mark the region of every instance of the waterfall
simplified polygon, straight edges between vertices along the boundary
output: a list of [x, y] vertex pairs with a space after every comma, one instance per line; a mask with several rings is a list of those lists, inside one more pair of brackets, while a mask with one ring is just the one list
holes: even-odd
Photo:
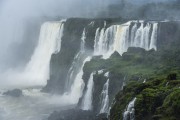
[[66, 90], [65, 90], [66, 92], [63, 97], [67, 98], [69, 99], [71, 103], [76, 104], [78, 103], [79, 99], [82, 95], [85, 84], [84, 85], [84, 80], [82, 79], [83, 75], [83, 69], [86, 62], [91, 60], [91, 56], [87, 56], [86, 52], [85, 51], [85, 43], [86, 35], [86, 31], [84, 28], [81, 38], [81, 46], [80, 50], [75, 57], [71, 66], [69, 70], [67, 75]]
[[146, 79], [144, 79], [143, 83], [146, 83]]
[[11, 89], [15, 87], [16, 88], [24, 88], [38, 86], [45, 86], [50, 75], [50, 63], [51, 55], [54, 53], [60, 52], [61, 48], [61, 39], [63, 35], [64, 22], [62, 21], [58, 21], [60, 22], [45, 22], [41, 27], [39, 39], [38, 43], [35, 49], [31, 58], [24, 68], [18, 69], [11, 69], [2, 74], [2, 77], [5, 78], [6, 81], [4, 86], [10, 87]]
[[109, 97], [108, 93], [109, 87], [109, 78], [105, 84], [104, 83], [103, 89], [101, 95], [101, 103], [100, 110], [100, 114], [103, 113], [108, 113], [109, 107]]
[[92, 99], [93, 95], [92, 97], [93, 93], [94, 84], [93, 77], [94, 73], [91, 73], [89, 80], [88, 79], [87, 89], [85, 93], [85, 95], [83, 99], [82, 106], [82, 110], [91, 110], [92, 108], [92, 101], [93, 97]]
[[94, 44], [94, 54], [97, 55], [98, 54], [97, 50], [98, 52], [98, 46], [99, 48], [98, 43], [100, 35], [100, 28], [97, 28], [96, 30]]
[[134, 42], [132, 46], [136, 47], [140, 47], [141, 45], [142, 40], [143, 42], [143, 24], [142, 22], [140, 26], [137, 30], [135, 36]]
[[122, 91], [126, 85], [126, 77], [125, 75], [121, 88]]
[[[39, 40], [38, 44], [35, 50], [33, 55], [32, 55], [31, 59], [27, 65], [25, 69], [25, 74], [29, 74], [29, 77], [35, 82], [41, 80], [39, 81], [44, 81], [44, 82], [49, 79], [49, 72], [51, 55], [60, 51], [61, 45], [61, 38], [63, 34], [63, 30], [64, 26], [63, 22], [47, 22], [43, 24], [41, 28]], [[44, 84], [46, 84], [45, 82]]]
[[102, 74], [104, 70], [104, 69], [100, 70], [97, 71], [98, 75]]
[[140, 46], [146, 50], [149, 50], [149, 38], [151, 26], [148, 22], [143, 31], [143, 39]]
[[94, 50], [94, 55], [103, 55], [103, 58], [108, 58], [110, 53], [111, 54], [112, 54], [111, 51], [112, 49], [111, 44], [113, 43], [114, 29], [116, 28], [112, 27], [111, 27], [107, 28], [106, 32], [104, 27], [103, 29], [102, 27], [101, 31], [99, 27], [96, 31], [95, 38], [95, 39], [94, 43], [95, 41]]
[[[97, 32], [96, 35], [96, 41], [95, 40], [96, 45], [94, 46], [96, 46], [95, 50], [95, 54], [99, 55], [99, 54], [104, 52], [105, 51], [105, 47], [106, 41], [104, 40], [104, 36], [105, 28], [102, 28], [100, 32], [99, 31], [95, 31]], [[99, 34], [99, 37], [97, 37], [98, 36]]]
[[125, 51], [126, 52], [129, 46], [128, 44], [129, 34], [129, 26], [116, 26], [117, 31], [115, 35], [114, 50], [113, 52], [116, 51], [120, 54], [122, 55]]
[[82, 58], [83, 60], [83, 55], [85, 51], [85, 43], [86, 35], [86, 31], [84, 28], [81, 38], [81, 46], [80, 50], [74, 58], [73, 63], [72, 63], [67, 75], [67, 80], [65, 90], [66, 92], [70, 92], [68, 91], [70, 90], [73, 83], [74, 79], [80, 70], [80, 67], [78, 66], [82, 66], [83, 63]]
[[81, 39], [81, 52], [85, 52], [85, 42], [86, 36], [86, 32], [85, 28], [84, 28]]
[[153, 49], [157, 50], [156, 44], [157, 38], [157, 36], [158, 24], [156, 23], [153, 24], [153, 29], [151, 38], [150, 49]]
[[135, 111], [134, 106], [136, 99], [135, 97], [128, 105], [124, 113], [123, 114], [123, 120], [134, 120], [135, 118]]
[[109, 72], [107, 72], [104, 74], [105, 75], [103, 76], [108, 78], [109, 76]]
[[[158, 23], [152, 23], [150, 22], [146, 23], [142, 21], [139, 22], [135, 21], [131, 21], [120, 25], [113, 25], [106, 29], [104, 28], [100, 29], [99, 27], [96, 31], [94, 43], [95, 43], [94, 48], [94, 55], [103, 55], [103, 58], [106, 59], [108, 58], [116, 51], [121, 55], [128, 50], [129, 47], [138, 47], [142, 48], [146, 50], [154, 49], [157, 50], [156, 44], [157, 39], [157, 35]], [[151, 31], [152, 28], [152, 33]]]
[[137, 24], [133, 25], [131, 32], [131, 45], [135, 44], [134, 43], [134, 39], [136, 34], [137, 28]]
[[80, 70], [77, 74], [71, 87], [71, 90], [69, 94], [67, 95], [71, 98], [68, 99], [71, 99], [73, 103], [77, 103], [79, 99], [82, 95], [83, 90], [85, 85], [84, 86], [84, 82], [82, 78], [83, 76], [83, 68], [86, 62], [91, 60], [91, 57], [90, 56], [88, 57], [84, 60], [82, 66], [81, 64]]
[[79, 69], [78, 70], [79, 66], [80, 62], [79, 64], [81, 56], [80, 51], [75, 57], [71, 66], [67, 74], [67, 80], [65, 90], [67, 92], [69, 92], [70, 89], [74, 79], [77, 74], [77, 72]]

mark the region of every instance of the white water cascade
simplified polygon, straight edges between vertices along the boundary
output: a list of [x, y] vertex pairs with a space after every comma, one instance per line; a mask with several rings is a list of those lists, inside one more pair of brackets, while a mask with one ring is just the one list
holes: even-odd
[[127, 108], [123, 114], [123, 120], [134, 120], [135, 118], [135, 111], [134, 106], [136, 99], [135, 97], [128, 105]]
[[85, 51], [85, 45], [86, 33], [86, 29], [84, 28], [81, 39], [81, 52], [84, 53]]
[[[51, 55], [60, 51], [61, 45], [61, 38], [63, 34], [63, 23], [61, 22], [47, 22], [42, 25], [40, 35], [38, 44], [31, 59], [27, 65], [25, 69], [25, 73], [30, 74], [29, 78], [30, 77], [32, 77], [33, 81], [39, 80], [41, 81], [45, 81], [49, 79], [49, 72]], [[46, 85], [46, 82], [45, 83]]]
[[153, 25], [153, 29], [151, 38], [150, 49], [154, 49], [153, 48], [156, 50], [157, 50], [156, 43], [157, 45], [156, 41], [157, 43], [157, 36], [158, 24], [156, 23], [154, 24]]
[[75, 104], [78, 103], [79, 98], [82, 96], [82, 93], [85, 85], [83, 79], [82, 80], [83, 74], [83, 68], [86, 62], [90, 61], [91, 59], [91, 57], [87, 57], [83, 62], [82, 67], [81, 65], [80, 70], [76, 76], [73, 83], [71, 87], [71, 91], [67, 94], [67, 97], [70, 99], [71, 103]]
[[99, 28], [96, 30], [95, 39], [94, 51], [94, 55], [103, 55], [104, 58], [108, 58], [109, 54], [112, 54], [108, 51], [113, 48], [110, 48], [109, 44], [112, 44], [114, 35], [114, 31], [115, 31], [113, 27], [109, 27], [111, 28], [107, 28], [106, 32], [104, 27], [103, 29], [102, 27], [101, 31]]
[[103, 89], [101, 95], [101, 104], [100, 109], [101, 107], [100, 111], [100, 115], [102, 113], [108, 113], [109, 109], [109, 94], [108, 96], [109, 91], [108, 93], [109, 87], [109, 78], [105, 84], [104, 83]]
[[[30, 60], [25, 66], [25, 67], [20, 70], [16, 69], [12, 69], [2, 74], [2, 77], [6, 79], [5, 85], [1, 85], [3, 89], [3, 86], [10, 87], [11, 89], [15, 87], [24, 88], [36, 86], [41, 86], [41, 87], [46, 85], [47, 81], [49, 78], [50, 67], [50, 63], [51, 55], [60, 51], [61, 47], [61, 38], [63, 35], [64, 22], [62, 21], [58, 22], [45, 22], [41, 27], [39, 39], [38, 43]], [[6, 84], [7, 82], [7, 86]]]
[[92, 110], [92, 106], [93, 92], [94, 84], [93, 77], [94, 73], [91, 73], [89, 80], [88, 79], [87, 89], [85, 93], [85, 95], [82, 102], [82, 110]]
[[110, 57], [112, 53], [113, 53], [116, 51], [121, 55], [125, 52], [126, 52], [129, 47], [138, 47], [143, 48], [146, 50], [154, 49], [157, 50], [156, 43], [157, 45], [157, 35], [158, 23], [154, 23], [152, 22], [146, 23], [142, 21], [140, 22], [135, 21], [131, 21], [120, 25], [113, 25], [105, 30], [105, 28], [100, 29], [99, 27], [97, 30], [96, 30], [94, 50], [94, 55], [103, 55], [103, 58], [106, 59]]
[[[60, 52], [61, 48], [61, 38], [63, 35], [63, 31], [64, 25], [63, 21], [59, 21], [61, 22], [47, 22], [42, 25], [41, 28], [39, 39], [38, 43], [30, 60], [22, 70], [22, 71], [16, 69], [14, 70], [9, 71], [5, 74], [5, 78], [6, 76], [8, 77], [6, 81], [8, 83], [7, 87], [5, 85], [5, 92], [6, 90], [7, 89], [12, 89], [17, 88], [22, 89], [22, 96], [17, 98], [4, 96], [0, 96], [0, 119], [3, 120], [37, 120], [46, 119], [49, 115], [49, 113], [53, 110], [57, 110], [57, 107], [63, 107], [64, 105], [68, 105], [68, 104], [65, 100], [61, 100], [61, 98], [61, 96], [57, 96], [45, 93], [40, 92], [42, 86], [44, 86], [49, 78], [49, 72], [51, 55], [54, 53]], [[60, 100], [62, 101], [60, 103], [59, 100]]]
[[81, 46], [80, 50], [74, 58], [73, 63], [72, 63], [67, 75], [67, 79], [65, 91], [66, 90], [68, 93], [69, 91], [70, 90], [73, 83], [74, 79], [78, 73], [79, 71], [80, 73], [80, 67], [78, 66], [82, 66], [83, 63], [82, 58], [83, 60], [83, 56], [85, 52], [85, 43], [86, 35], [86, 31], [84, 28], [81, 38], [81, 44], [80, 48]]
[[73, 104], [77, 104], [79, 100], [80, 97], [82, 96], [84, 87], [85, 86], [84, 81], [82, 78], [83, 76], [83, 70], [85, 63], [91, 60], [91, 56], [87, 56], [85, 53], [85, 43], [86, 35], [86, 31], [84, 28], [84, 30], [81, 37], [81, 48], [80, 50], [75, 57], [73, 62], [68, 73], [67, 78], [68, 76], [67, 81], [67, 88], [66, 86], [67, 91], [64, 95], [63, 97], [67, 98], [68, 100], [69, 98], [70, 103]]

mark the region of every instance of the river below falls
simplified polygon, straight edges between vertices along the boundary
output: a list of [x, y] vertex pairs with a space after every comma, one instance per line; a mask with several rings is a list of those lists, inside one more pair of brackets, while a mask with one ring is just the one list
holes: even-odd
[[40, 89], [24, 89], [23, 92], [23, 96], [19, 97], [15, 97], [7, 96], [2, 95], [3, 91], [4, 90], [1, 90], [0, 99], [0, 120], [47, 120], [48, 116], [54, 111], [66, 110], [67, 109], [75, 107], [65, 99], [68, 99], [61, 96], [48, 94], [40, 92]]

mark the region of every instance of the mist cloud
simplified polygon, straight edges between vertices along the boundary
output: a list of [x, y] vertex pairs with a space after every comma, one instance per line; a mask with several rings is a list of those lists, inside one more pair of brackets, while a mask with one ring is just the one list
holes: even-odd
[[24, 39], [23, 35], [25, 34], [27, 21], [41, 20], [44, 17], [52, 18], [59, 17], [67, 18], [70, 17], [86, 17], [91, 16], [95, 17], [101, 10], [107, 8], [105, 7], [109, 4], [108, 0], [2, 0], [4, 1], [0, 1], [1, 8], [0, 9], [0, 44], [1, 42], [0, 47], [1, 48], [0, 55], [0, 63], [1, 68], [3, 68], [1, 65], [6, 66], [9, 64], [7, 58], [8, 60], [12, 50], [12, 44], [17, 45], [15, 44], [20, 44]]

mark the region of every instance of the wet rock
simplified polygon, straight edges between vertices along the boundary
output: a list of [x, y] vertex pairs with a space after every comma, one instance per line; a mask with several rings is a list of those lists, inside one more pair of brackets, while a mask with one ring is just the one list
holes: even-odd
[[15, 90], [10, 90], [6, 92], [3, 93], [3, 95], [5, 95], [15, 97], [19, 97], [23, 95], [22, 92], [22, 90], [18, 89], [13, 89]]

